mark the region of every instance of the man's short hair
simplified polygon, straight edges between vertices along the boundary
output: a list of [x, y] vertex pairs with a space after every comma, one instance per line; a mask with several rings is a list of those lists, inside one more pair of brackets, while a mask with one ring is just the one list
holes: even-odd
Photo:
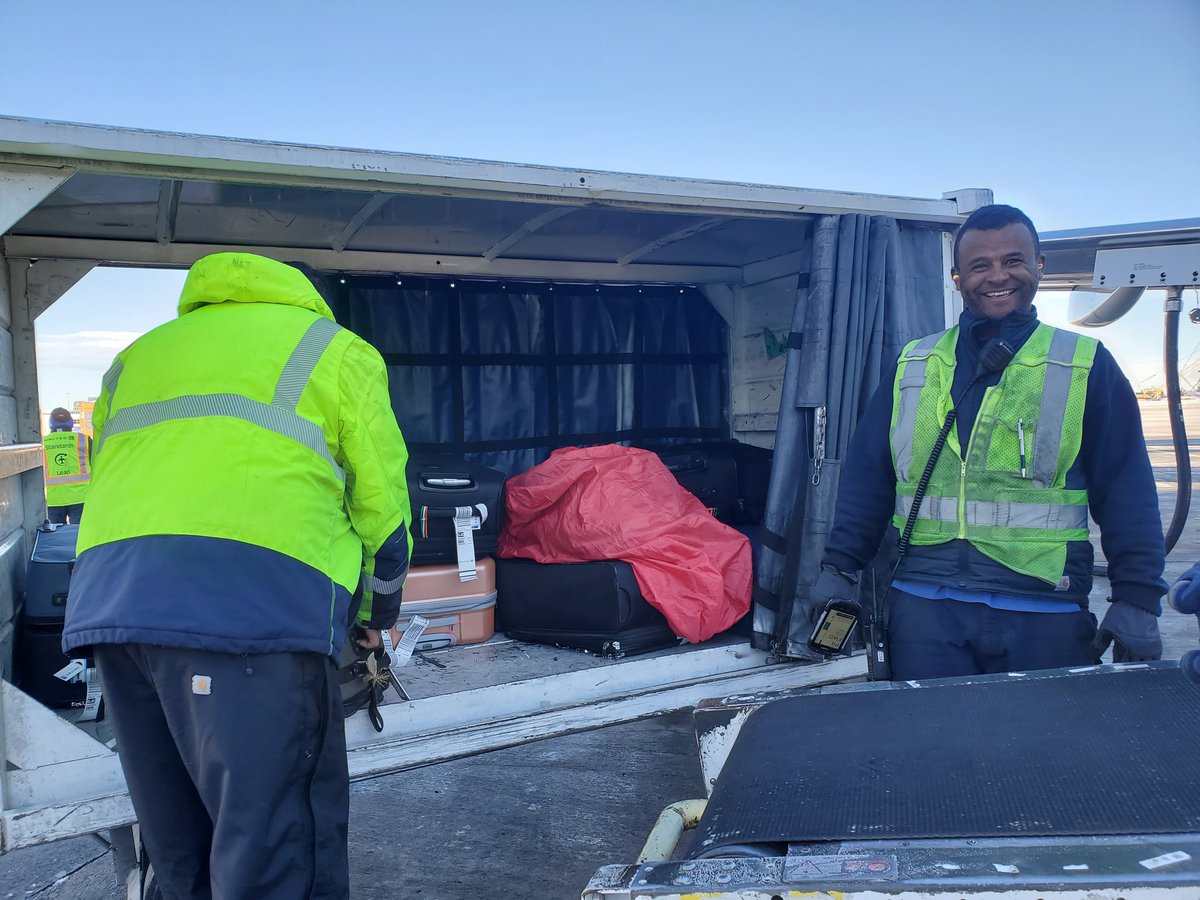
[[993, 204], [978, 208], [969, 215], [967, 219], [959, 228], [955, 236], [953, 247], [953, 264], [956, 269], [959, 264], [959, 245], [963, 235], [970, 230], [997, 230], [1012, 224], [1020, 224], [1026, 227], [1032, 236], [1036, 258], [1040, 256], [1040, 242], [1037, 230], [1028, 216], [1021, 210], [1012, 206], [999, 204]]

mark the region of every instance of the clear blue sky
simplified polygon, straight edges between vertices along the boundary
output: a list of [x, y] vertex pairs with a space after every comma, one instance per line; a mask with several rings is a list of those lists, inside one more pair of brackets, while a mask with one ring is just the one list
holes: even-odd
[[[999, 200], [1022, 206], [1044, 230], [1200, 216], [1200, 4], [1197, 0], [920, 0], [597, 2], [347, 2], [339, 5], [262, 0], [189, 4], [118, 0], [102, 3], [1, 1], [0, 112], [15, 115], [197, 133], [926, 197], [964, 186], [991, 187]], [[40, 336], [86, 330], [135, 333], [145, 325], [124, 317], [135, 298], [171, 314], [166, 284], [101, 286], [93, 274], [38, 325]], [[1127, 353], [1155, 357], [1161, 332], [1156, 323]], [[1160, 305], [1154, 296], [1134, 313]]]

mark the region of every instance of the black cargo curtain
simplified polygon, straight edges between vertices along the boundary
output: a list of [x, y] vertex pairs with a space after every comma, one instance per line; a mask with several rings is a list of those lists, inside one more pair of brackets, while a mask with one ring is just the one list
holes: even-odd
[[944, 320], [940, 229], [905, 226], [884, 216], [847, 215], [821, 217], [814, 232], [809, 290], [799, 293], [789, 340], [764, 529], [762, 556], [755, 575], [753, 645], [781, 656], [809, 660], [820, 659], [805, 646], [814, 620], [808, 592], [819, 571], [820, 559], [831, 524], [844, 455], [857, 420], [886, 371], [909, 340], [940, 329]]
[[660, 442], [712, 440], [728, 437], [723, 405], [727, 392], [728, 328], [707, 299], [693, 286], [530, 282], [415, 276], [347, 275], [342, 279], [338, 318], [377, 348], [388, 367], [389, 387], [395, 413], [412, 455], [448, 454], [480, 462], [510, 475], [528, 470], [560, 447], [625, 442], [640, 446]]

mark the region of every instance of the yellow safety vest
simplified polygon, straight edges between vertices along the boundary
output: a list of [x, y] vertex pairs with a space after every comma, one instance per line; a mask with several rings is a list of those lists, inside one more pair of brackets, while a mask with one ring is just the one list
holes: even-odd
[[[936, 464], [919, 510], [911, 541], [916, 548], [964, 538], [988, 557], [1014, 571], [1059, 587], [1064, 574], [1068, 542], [1089, 540], [1087, 490], [1067, 490], [1065, 477], [1079, 454], [1088, 378], [1098, 343], [1096, 340], [1040, 324], [1003, 372], [997, 385], [987, 388], [970, 435], [967, 452], [963, 454], [954, 427]], [[951, 404], [959, 327], [909, 343], [901, 355], [894, 385], [891, 442], [897, 485], [893, 523], [902, 530], [910, 514], [917, 487]]]
[[80, 432], [68, 431], [53, 431], [43, 437], [45, 485], [47, 505], [53, 507], [66, 506], [83, 503], [87, 494], [91, 473], [88, 457], [87, 436]]

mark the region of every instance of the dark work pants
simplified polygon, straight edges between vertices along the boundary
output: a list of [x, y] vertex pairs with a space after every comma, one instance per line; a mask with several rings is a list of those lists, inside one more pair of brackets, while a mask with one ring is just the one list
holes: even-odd
[[63, 506], [47, 506], [47, 518], [53, 524], [80, 524], [84, 503], [80, 503]]
[[889, 596], [887, 634], [893, 680], [935, 678], [1090, 665], [1097, 662], [1099, 655], [1090, 644], [1096, 633], [1096, 618], [1087, 611], [1060, 613], [1021, 612], [995, 609], [984, 604], [942, 599], [924, 599], [893, 588]]
[[347, 849], [348, 781], [344, 731], [332, 660], [313, 653], [278, 653], [246, 656], [136, 644], [95, 645], [94, 652], [121, 762], [153, 868], [167, 900], [298, 900], [302, 898], [344, 900], [349, 894]]

